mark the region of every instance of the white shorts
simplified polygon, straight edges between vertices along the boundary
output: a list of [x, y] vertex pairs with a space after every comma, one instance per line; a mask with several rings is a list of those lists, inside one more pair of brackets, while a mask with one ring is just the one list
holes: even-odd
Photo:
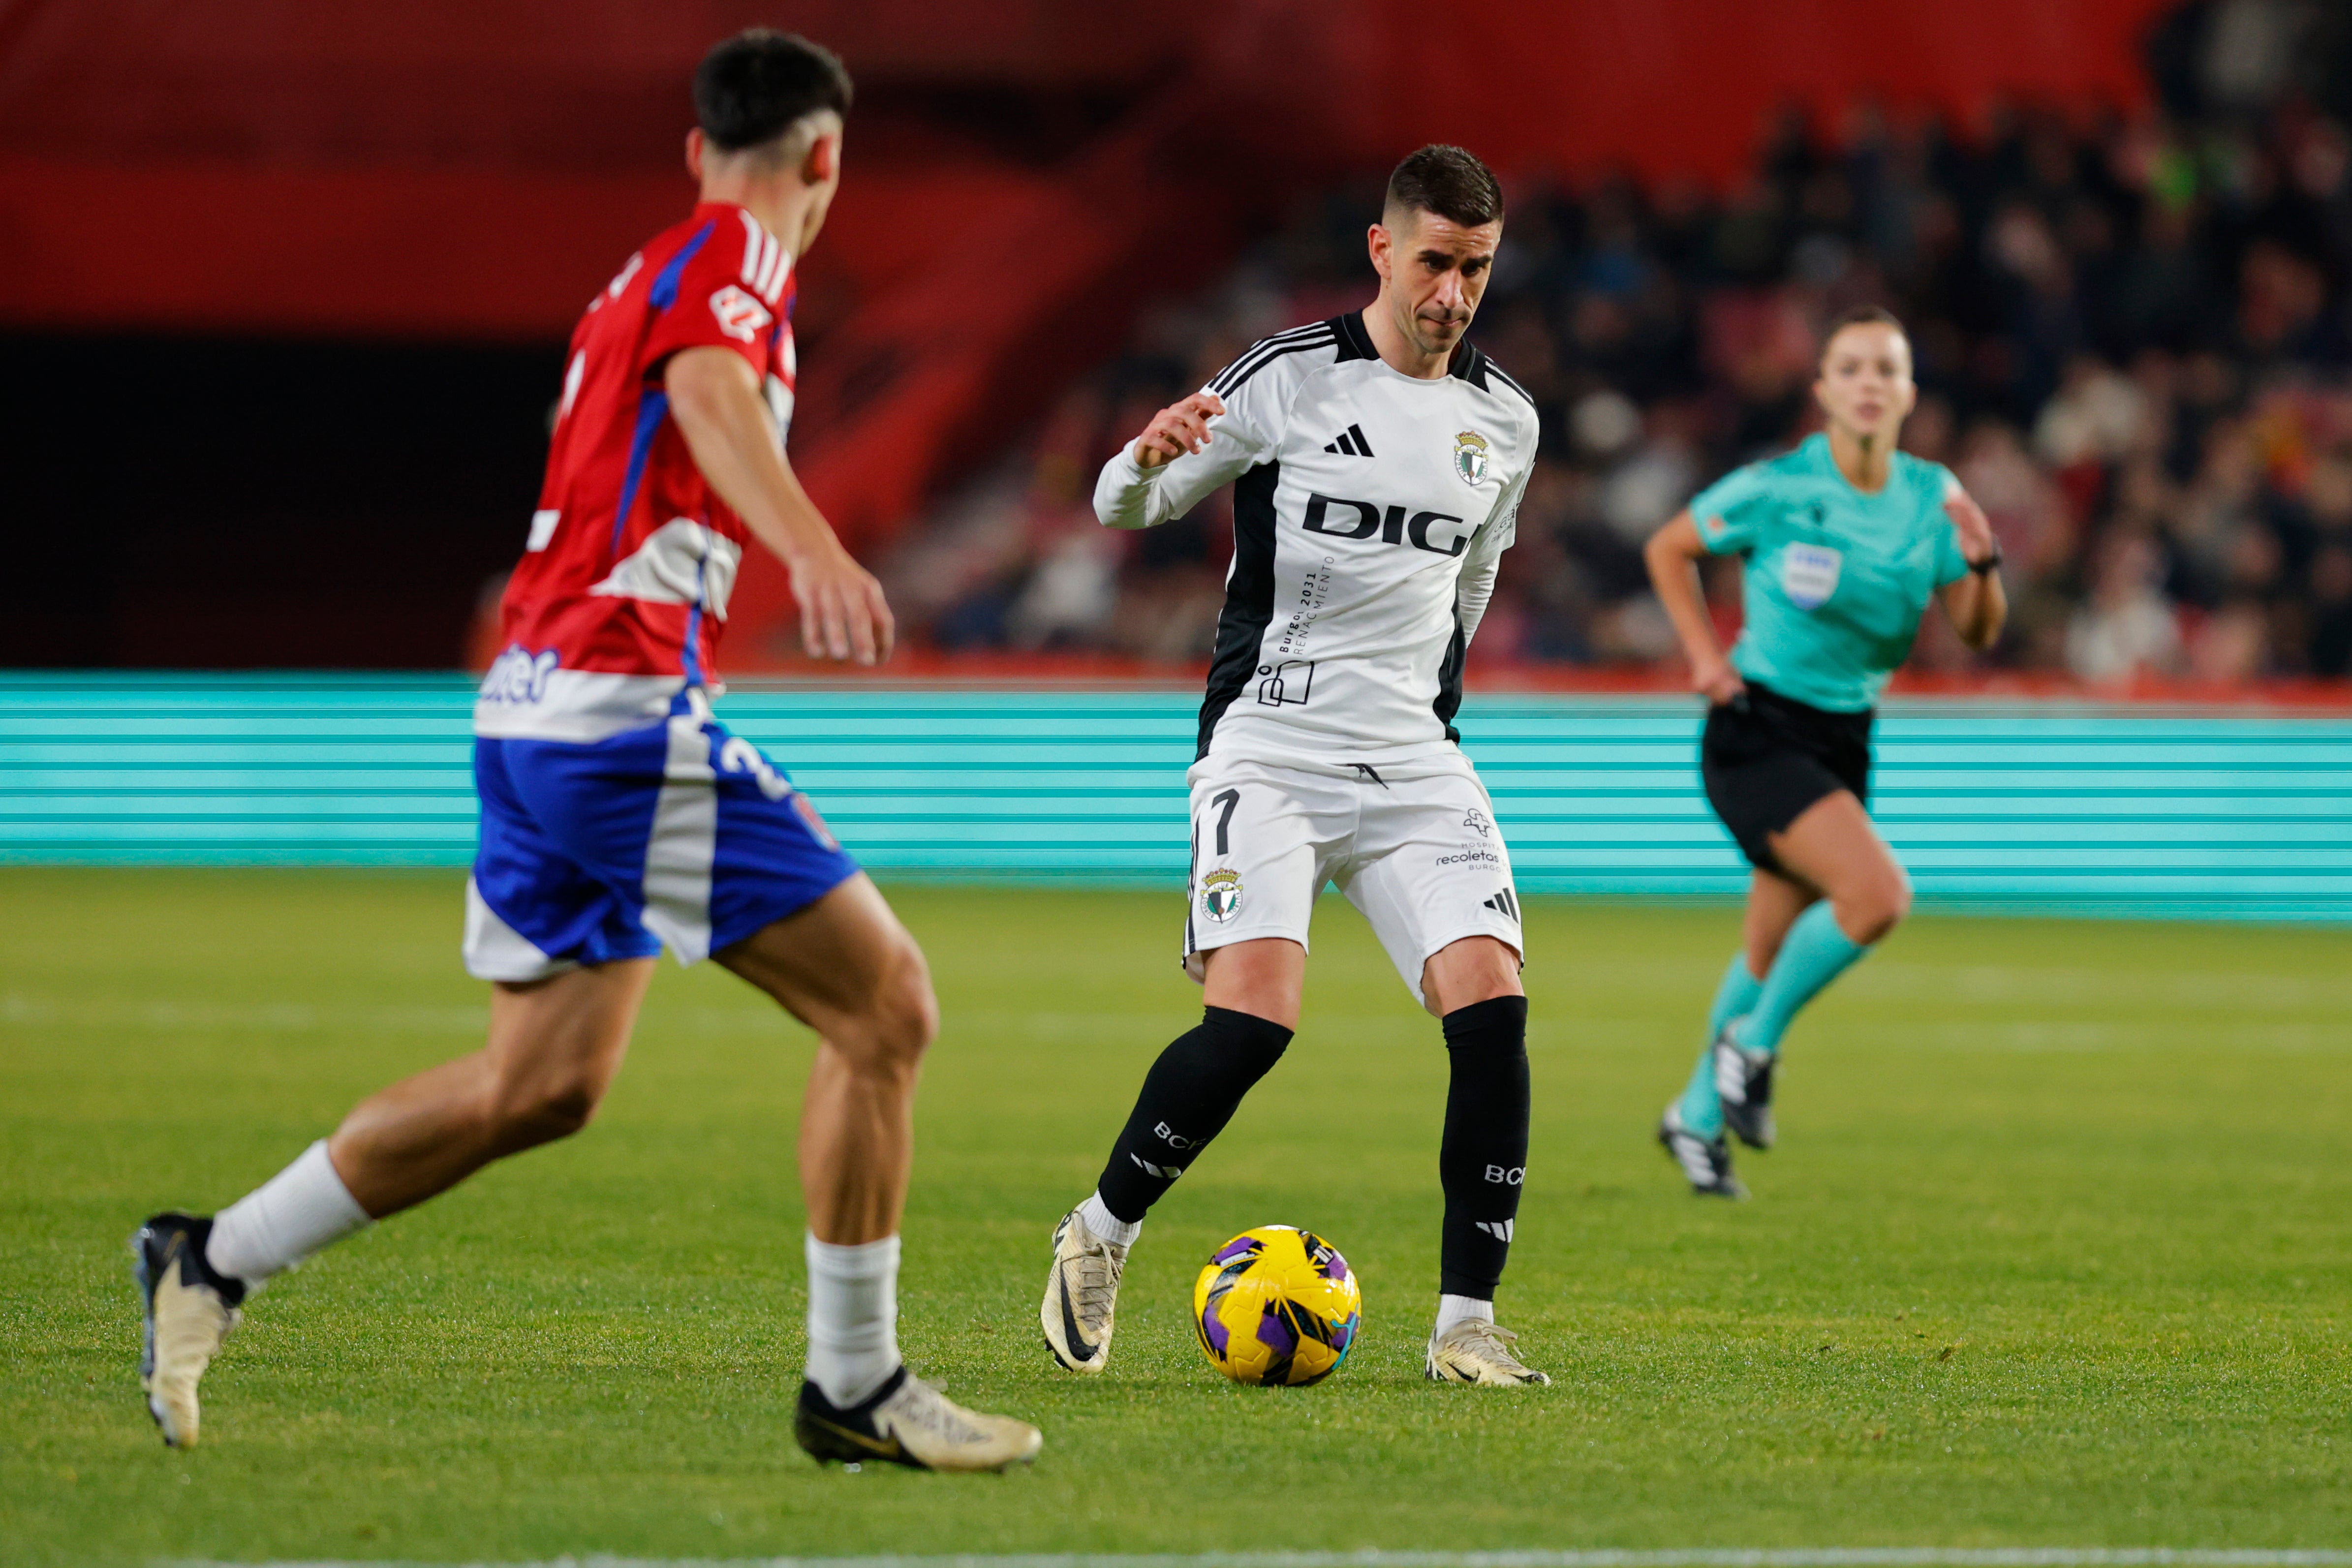
[[1196, 981], [1204, 977], [1200, 954], [1234, 943], [1277, 936], [1307, 946], [1313, 906], [1325, 883], [1334, 883], [1366, 917], [1417, 1002], [1426, 959], [1454, 942], [1474, 936], [1493, 936], [1525, 958], [1519, 911], [1508, 858], [1487, 793], [1466, 758], [1456, 753], [1376, 769], [1339, 765], [1255, 762], [1212, 756], [1191, 768], [1192, 876], [1185, 930], [1184, 966]]

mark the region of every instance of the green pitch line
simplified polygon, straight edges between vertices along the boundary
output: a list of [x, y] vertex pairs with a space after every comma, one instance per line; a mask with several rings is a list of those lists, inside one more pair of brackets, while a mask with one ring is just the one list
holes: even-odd
[[[136, 1322], [121, 1239], [149, 1208], [221, 1204], [267, 1175], [371, 1087], [475, 1044], [485, 998], [457, 968], [458, 881], [448, 873], [0, 872], [0, 1563], [709, 1561], [952, 1553], [1167, 1554], [1157, 1561], [1523, 1568], [2336, 1567], [2352, 1540], [2351, 934], [1920, 918], [1801, 1019], [1789, 1039], [1780, 1149], [1742, 1162], [1755, 1203], [1713, 1207], [1687, 1197], [1648, 1133], [1684, 1073], [1738, 918], [1733, 912], [1539, 902], [1528, 910], [1538, 1125], [1503, 1315], [1559, 1384], [1532, 1393], [1431, 1387], [1418, 1375], [1434, 1281], [1443, 1047], [1345, 905], [1326, 905], [1298, 1043], [1152, 1220], [1129, 1270], [1113, 1373], [1082, 1383], [1051, 1367], [1033, 1322], [1051, 1222], [1089, 1184], [1146, 1063], [1199, 1005], [1175, 965], [1178, 909], [1154, 895], [913, 888], [897, 896], [936, 967], [947, 1025], [926, 1077], [908, 1241], [904, 1345], [959, 1397], [1036, 1418], [1049, 1440], [1034, 1470], [997, 1479], [815, 1469], [786, 1435], [799, 1354], [799, 1226], [791, 1143], [808, 1040], [723, 972], [663, 972], [606, 1113], [579, 1140], [520, 1159], [272, 1284], [207, 1381], [205, 1447], [184, 1456], [160, 1447], [135, 1395]], [[1311, 1224], [1342, 1248], [1364, 1281], [1367, 1334], [1341, 1375], [1306, 1391], [1236, 1388], [1203, 1364], [1186, 1322], [1191, 1279], [1215, 1242], [1266, 1221]]]

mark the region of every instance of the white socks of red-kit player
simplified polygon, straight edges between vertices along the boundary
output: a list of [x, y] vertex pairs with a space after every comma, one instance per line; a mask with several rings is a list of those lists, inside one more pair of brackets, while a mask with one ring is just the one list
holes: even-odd
[[864, 1244], [829, 1245], [810, 1233], [805, 1239], [808, 1291], [806, 1376], [836, 1409], [857, 1405], [877, 1390], [901, 1364], [895, 1334], [897, 1280], [901, 1252], [900, 1238], [894, 1236]]
[[325, 1139], [313, 1144], [276, 1176], [216, 1216], [205, 1249], [205, 1260], [215, 1271], [245, 1281], [251, 1288], [295, 1265], [345, 1235], [372, 1222], [333, 1168]]

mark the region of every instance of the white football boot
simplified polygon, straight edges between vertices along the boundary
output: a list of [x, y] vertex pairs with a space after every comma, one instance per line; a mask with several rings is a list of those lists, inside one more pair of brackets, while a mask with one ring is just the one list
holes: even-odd
[[201, 1429], [197, 1386], [209, 1364], [240, 1320], [239, 1305], [247, 1292], [243, 1282], [215, 1272], [204, 1257], [212, 1220], [169, 1212], [151, 1218], [130, 1241], [143, 1301], [144, 1347], [140, 1370], [150, 1412], [168, 1445], [184, 1449], [196, 1446]]
[[795, 1418], [795, 1437], [801, 1447], [822, 1463], [838, 1460], [854, 1464], [872, 1460], [940, 1471], [999, 1471], [1033, 1459], [1043, 1446], [1039, 1429], [1017, 1419], [971, 1411], [950, 1401], [937, 1388], [914, 1376], [903, 1365], [867, 1399], [848, 1408], [833, 1406], [813, 1382], [803, 1382]]
[[1510, 1351], [1517, 1333], [1484, 1320], [1467, 1320], [1458, 1322], [1429, 1344], [1424, 1375], [1431, 1381], [1499, 1386], [1549, 1385], [1549, 1375], [1522, 1364]]
[[1053, 1239], [1055, 1256], [1041, 1309], [1041, 1325], [1049, 1348], [1061, 1366], [1081, 1375], [1097, 1375], [1105, 1370], [1113, 1333], [1116, 1298], [1129, 1248], [1095, 1237], [1075, 1208], [1058, 1222]]

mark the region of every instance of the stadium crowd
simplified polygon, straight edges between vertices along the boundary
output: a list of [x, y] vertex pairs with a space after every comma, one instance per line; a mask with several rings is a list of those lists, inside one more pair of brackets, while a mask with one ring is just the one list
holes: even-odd
[[[1972, 655], [1931, 616], [1914, 666], [1956, 673], [1988, 667], [2059, 673], [2099, 684], [2150, 674], [2214, 683], [2352, 673], [2352, 138], [2326, 101], [2292, 91], [2292, 33], [2215, 42], [2216, 19], [2192, 7], [2203, 45], [2168, 78], [2158, 41], [2158, 106], [2139, 116], [1998, 110], [1968, 135], [1932, 117], [1897, 122], [1863, 107], [1836, 128], [1784, 116], [1745, 181], [1724, 193], [1685, 183], [1521, 182], [1512, 191], [1505, 243], [1474, 336], [1539, 402], [1545, 448], [1480, 645], [1480, 663], [1650, 664], [1674, 657], [1673, 635], [1643, 578], [1639, 544], [1703, 485], [1733, 465], [1785, 447], [1808, 428], [1818, 324], [1856, 302], [1886, 303], [1910, 325], [1923, 394], [1905, 444], [1952, 466], [1995, 522], [2016, 613], [1990, 654]], [[1202, 296], [1150, 311], [1125, 352], [1069, 390], [1024, 453], [941, 505], [885, 569], [900, 612], [939, 649], [1090, 650], [1171, 663], [1198, 661], [1211, 643], [1231, 526], [1221, 497], [1184, 522], [1139, 536], [1097, 528], [1087, 502], [1097, 465], [1156, 408], [1200, 385], [1256, 336], [1361, 305], [1370, 293], [1361, 235], [1380, 193], [1377, 177], [1322, 194]], [[1737, 617], [1734, 570], [1723, 563], [1711, 588], [1727, 622]]]

